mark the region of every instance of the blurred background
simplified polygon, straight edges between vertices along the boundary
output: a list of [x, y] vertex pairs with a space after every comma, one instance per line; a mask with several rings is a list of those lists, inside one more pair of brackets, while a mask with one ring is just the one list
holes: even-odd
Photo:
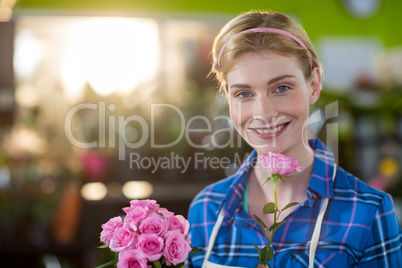
[[[112, 0], [0, 0], [0, 267], [94, 267], [110, 259], [106, 250], [98, 249], [101, 224], [120, 213], [132, 198], [155, 198], [161, 206], [185, 216], [192, 198], [205, 186], [233, 173], [251, 149], [238, 138], [228, 117], [227, 105], [214, 80], [208, 76], [211, 61], [210, 52], [215, 35], [226, 22], [242, 12], [258, 9], [284, 12], [299, 22], [307, 31], [319, 54], [325, 73], [322, 93], [319, 103], [312, 109], [310, 127], [335, 153], [337, 161], [342, 167], [368, 183], [393, 195], [399, 219], [402, 201], [401, 175], [402, 151], [402, 6], [401, 0], [376, 0], [248, 1]], [[185, 167], [183, 159], [190, 161]]]

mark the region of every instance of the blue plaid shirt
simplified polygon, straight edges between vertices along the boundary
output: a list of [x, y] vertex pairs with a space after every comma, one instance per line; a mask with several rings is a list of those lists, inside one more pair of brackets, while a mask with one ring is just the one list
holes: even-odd
[[[312, 175], [307, 190], [307, 199], [301, 203], [285, 218], [287, 222], [275, 231], [273, 243], [275, 257], [269, 264], [278, 267], [308, 267], [309, 244], [322, 201], [327, 197], [329, 198], [328, 207], [323, 220], [314, 266], [319, 267], [402, 267], [401, 236], [401, 228], [395, 213], [393, 201], [391, 196], [369, 186], [337, 166], [337, 174], [333, 184], [332, 177], [334, 166], [334, 160], [332, 152], [318, 139], [309, 140], [310, 145], [315, 151], [315, 158]], [[209, 238], [221, 207], [225, 210], [225, 216], [214, 245], [210, 261], [221, 265], [247, 267], [255, 267], [257, 263], [257, 252], [252, 243], [257, 244], [260, 248], [266, 245], [267, 241], [260, 226], [243, 208], [244, 193], [252, 160], [257, 156], [254, 150], [237, 173], [207, 187], [196, 196], [190, 206], [189, 215], [191, 245], [203, 248], [204, 252], [190, 256], [186, 263], [186, 267], [201, 267], [208, 244]]]

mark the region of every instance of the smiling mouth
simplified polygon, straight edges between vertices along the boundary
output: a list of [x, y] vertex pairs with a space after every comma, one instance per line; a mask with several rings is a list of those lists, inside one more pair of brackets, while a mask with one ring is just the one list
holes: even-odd
[[277, 127], [266, 129], [268, 128], [249, 128], [251, 129], [258, 133], [258, 134], [263, 135], [271, 134], [275, 134], [279, 132], [289, 124], [289, 122], [288, 122], [279, 126], [275, 126]]

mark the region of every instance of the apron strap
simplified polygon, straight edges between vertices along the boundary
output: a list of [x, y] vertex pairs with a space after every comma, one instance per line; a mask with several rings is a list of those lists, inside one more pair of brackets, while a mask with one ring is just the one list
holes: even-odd
[[224, 218], [224, 208], [222, 207], [220, 211], [216, 222], [213, 228], [209, 241], [207, 250], [204, 261], [202, 267], [205, 267], [206, 264], [209, 260], [215, 241], [216, 238], [221, 225]]
[[213, 228], [208, 245], [208, 247], [204, 260], [202, 267], [203, 268], [245, 268], [243, 267], [239, 267], [222, 265], [210, 262], [209, 260], [217, 235], [222, 223], [224, 218], [224, 208], [222, 207], [219, 213], [218, 218]]
[[[325, 198], [322, 203], [316, 223], [312, 237], [310, 242], [309, 257], [309, 268], [313, 268], [314, 267], [314, 263], [315, 255], [319, 239], [323, 218], [325, 214], [328, 204], [329, 199]], [[332, 180], [333, 182], [335, 179], [337, 166], [334, 163], [334, 170]]]

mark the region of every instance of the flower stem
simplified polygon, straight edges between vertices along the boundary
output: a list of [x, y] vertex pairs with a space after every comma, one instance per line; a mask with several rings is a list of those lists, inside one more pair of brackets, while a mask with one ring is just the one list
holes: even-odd
[[[277, 214], [278, 210], [277, 199], [277, 186], [278, 178], [275, 176], [273, 176], [274, 190], [274, 201], [275, 205], [274, 210], [274, 226], [277, 222]], [[269, 243], [271, 246], [273, 238], [275, 230], [274, 228], [271, 232], [271, 234]]]
[[275, 214], [274, 223], [276, 223], [277, 213], [278, 209], [277, 200], [277, 183], [278, 179], [276, 178], [274, 178], [274, 194], [275, 210]]

